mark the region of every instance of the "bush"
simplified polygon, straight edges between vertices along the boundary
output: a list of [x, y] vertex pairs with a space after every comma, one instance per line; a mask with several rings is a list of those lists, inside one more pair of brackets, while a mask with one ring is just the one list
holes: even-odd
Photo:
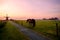
[[0, 28], [3, 28], [5, 26], [6, 22], [5, 20], [4, 20], [0, 22]]

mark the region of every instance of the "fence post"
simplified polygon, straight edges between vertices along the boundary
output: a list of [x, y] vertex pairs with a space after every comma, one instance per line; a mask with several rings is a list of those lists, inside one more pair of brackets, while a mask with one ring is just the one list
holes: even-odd
[[58, 27], [58, 23], [56, 23], [56, 35], [58, 38], [59, 34], [59, 32], [58, 34], [59, 30]]

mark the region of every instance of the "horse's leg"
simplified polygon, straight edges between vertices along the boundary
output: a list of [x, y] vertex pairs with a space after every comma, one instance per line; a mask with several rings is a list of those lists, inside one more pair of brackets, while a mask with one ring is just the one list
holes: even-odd
[[35, 23], [33, 23], [33, 27], [35, 27]]

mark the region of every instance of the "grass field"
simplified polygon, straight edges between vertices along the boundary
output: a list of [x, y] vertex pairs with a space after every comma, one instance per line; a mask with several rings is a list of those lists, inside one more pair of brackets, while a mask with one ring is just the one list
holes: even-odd
[[[0, 40], [29, 40], [29, 38], [24, 35], [20, 32], [19, 32], [17, 28], [14, 27], [11, 23], [7, 22], [6, 26], [0, 29]], [[1, 22], [0, 21], [0, 23], [1, 23]]]
[[[27, 23], [26, 24], [26, 20], [17, 20], [16, 23], [17, 23], [24, 26], [25, 27], [29, 28], [39, 33], [39, 34], [46, 35], [44, 36], [54, 39], [52, 40], [57, 40], [56, 33], [56, 21], [52, 20], [36, 20], [36, 24], [35, 28], [31, 28], [33, 27]], [[60, 21], [57, 21], [59, 28], [59, 34], [60, 32]]]

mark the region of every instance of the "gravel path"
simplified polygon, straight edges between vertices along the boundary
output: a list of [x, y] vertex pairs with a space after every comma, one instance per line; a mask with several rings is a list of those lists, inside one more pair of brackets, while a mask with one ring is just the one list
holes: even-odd
[[23, 33], [23, 34], [28, 36], [31, 40], [49, 40], [49, 39], [37, 34], [31, 30], [20, 25], [11, 21], [9, 22], [19, 29], [19, 31]]

